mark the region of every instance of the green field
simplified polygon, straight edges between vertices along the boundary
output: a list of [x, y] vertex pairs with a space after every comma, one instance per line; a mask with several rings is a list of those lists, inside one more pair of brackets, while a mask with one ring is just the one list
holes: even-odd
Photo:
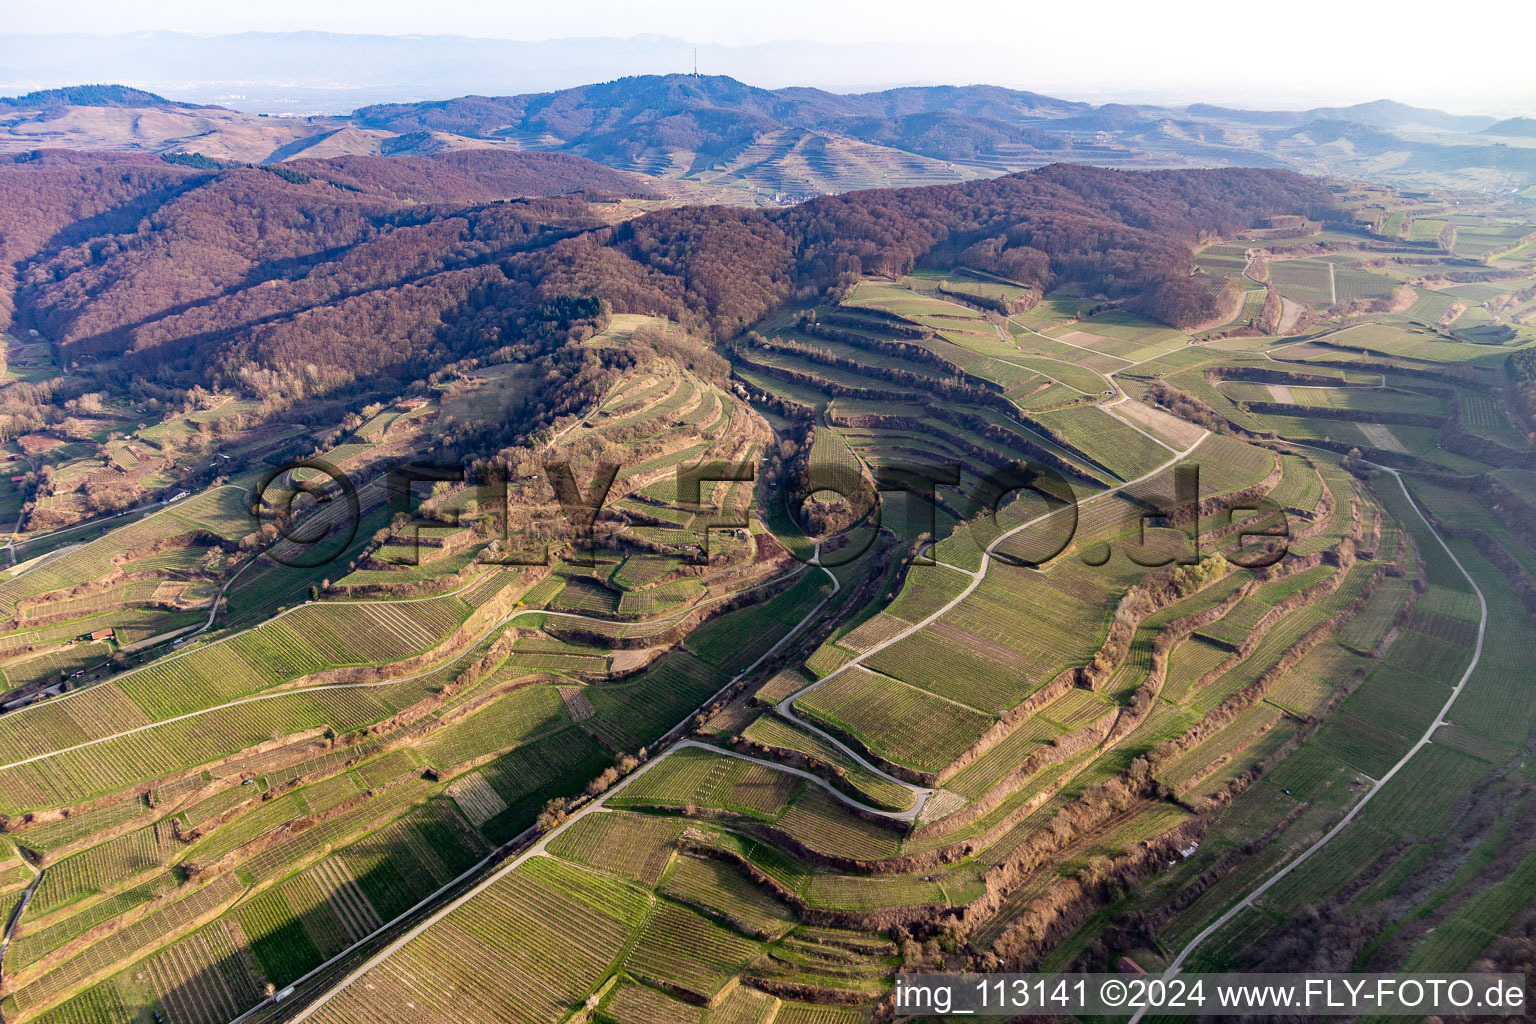
[[1332, 264], [1320, 261], [1304, 260], [1286, 260], [1269, 264], [1270, 283], [1282, 296], [1311, 305], [1328, 305], [1338, 300], [1334, 278], [1336, 273]]

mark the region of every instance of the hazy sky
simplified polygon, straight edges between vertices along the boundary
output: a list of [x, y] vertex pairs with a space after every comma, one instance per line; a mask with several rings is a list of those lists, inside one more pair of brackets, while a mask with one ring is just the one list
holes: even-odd
[[1275, 107], [1387, 97], [1457, 110], [1536, 109], [1536, 75], [1529, 50], [1536, 37], [1536, 4], [1528, 1], [1456, 3], [1302, 0], [1285, 3], [1158, 3], [1145, 0], [997, 0], [857, 0], [776, 0], [754, 3], [741, 0], [571, 0], [529, 3], [492, 0], [223, 0], [9, 0], [1, 31], [23, 33], [82, 32], [113, 34], [158, 29], [203, 33], [304, 30], [393, 34], [450, 34], [521, 40], [656, 33], [703, 43], [742, 45], [780, 40], [932, 44], [931, 58], [903, 68], [876, 57], [837, 70], [839, 79], [876, 86], [903, 82], [978, 82], [1088, 95], [1117, 93], [1201, 98], [1233, 92], [1271, 96]]

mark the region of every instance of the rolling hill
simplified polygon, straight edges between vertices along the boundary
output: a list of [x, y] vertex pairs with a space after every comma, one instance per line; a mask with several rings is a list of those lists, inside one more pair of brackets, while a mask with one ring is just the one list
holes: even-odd
[[[1126, 171], [1066, 163], [923, 188], [863, 189], [766, 210], [667, 202], [662, 188], [786, 187], [789, 175], [848, 182], [976, 168], [897, 147], [907, 131], [963, 147], [1012, 96], [977, 95], [966, 112], [922, 111], [922, 93], [832, 99], [664, 84], [676, 120], [592, 96], [401, 111], [378, 124], [293, 119], [308, 141], [263, 164], [192, 153], [29, 151], [0, 159], [0, 423], [11, 565], [0, 572], [0, 1014], [17, 1024], [284, 1021], [360, 1024], [879, 1024], [902, 970], [1147, 970], [1521, 969], [1536, 922], [1536, 793], [1523, 763], [1536, 717], [1522, 670], [1532, 651], [1536, 225], [1513, 204], [1339, 184], [1273, 167]], [[1060, 137], [1113, 154], [1096, 134], [1220, 149], [1224, 128], [1189, 115], [1113, 107], [1059, 110]], [[1325, 118], [1264, 128], [1284, 153], [1393, 140], [1385, 129]], [[1022, 119], [987, 142], [999, 162], [1058, 136]], [[564, 152], [514, 151], [505, 132], [558, 130]], [[656, 164], [647, 178], [579, 156], [579, 147]]]
[[1108, 103], [1096, 106], [993, 85], [912, 87], [849, 95], [810, 88], [760, 89], [726, 76], [644, 75], [541, 93], [367, 105], [346, 116], [271, 116], [183, 104], [121, 86], [87, 86], [0, 100], [0, 150], [48, 148], [193, 153], [256, 164], [351, 155], [413, 156], [483, 147], [572, 153], [623, 170], [712, 188], [719, 202], [799, 201], [807, 196], [868, 188], [950, 183], [1064, 162], [1126, 168], [1225, 166], [1287, 167], [1418, 186], [1523, 188], [1536, 179], [1530, 159], [1486, 145], [1489, 128], [1520, 133], [1519, 118], [1495, 126], [1492, 118], [1457, 115], [1388, 101], [1300, 111], [1254, 111], [1199, 104], [1178, 108]]

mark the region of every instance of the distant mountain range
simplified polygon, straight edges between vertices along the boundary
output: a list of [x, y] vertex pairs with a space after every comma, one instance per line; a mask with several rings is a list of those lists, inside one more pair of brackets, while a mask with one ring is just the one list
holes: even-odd
[[841, 95], [807, 87], [766, 91], [723, 76], [637, 76], [549, 93], [504, 97], [464, 97], [447, 101], [371, 106], [355, 111], [351, 119], [360, 126], [397, 132], [436, 131], [488, 141], [567, 149], [611, 165], [648, 169], [681, 153], [691, 154], [689, 173], [702, 173], [718, 163], [734, 161], [763, 139], [788, 131], [844, 137], [947, 161], [968, 161], [1009, 148], [1064, 149], [1063, 137], [1027, 127], [1038, 122], [1072, 123], [1092, 115], [1093, 107], [1031, 93], [986, 86], [897, 89], [859, 95]]
[[1204, 104], [1192, 105], [1184, 109], [1190, 116], [1268, 126], [1299, 125], [1317, 121], [1341, 121], [1388, 130], [1421, 129], [1472, 132], [1484, 130], [1496, 120], [1492, 117], [1471, 115], [1456, 115], [1437, 110], [1415, 107], [1389, 100], [1384, 99], [1345, 107], [1320, 107], [1302, 111], [1264, 111], [1228, 109]]
[[1221, 166], [1283, 167], [1403, 184], [1521, 190], [1536, 183], [1536, 148], [1518, 140], [1536, 137], [1536, 120], [1452, 114], [1388, 101], [1296, 111], [1258, 111], [1199, 104], [1181, 108], [1113, 103], [1096, 105], [992, 86], [907, 87], [851, 95], [804, 87], [764, 90], [724, 76], [678, 75], [632, 77], [549, 92], [369, 105], [341, 116], [279, 117], [184, 103], [125, 86], [91, 85], [37, 92], [0, 102], [0, 147], [13, 150], [51, 147], [199, 153], [213, 158], [262, 163], [351, 155], [413, 155], [483, 147], [575, 153], [613, 168], [710, 189], [722, 199], [785, 198], [863, 188], [953, 182], [1064, 162], [1127, 168]]

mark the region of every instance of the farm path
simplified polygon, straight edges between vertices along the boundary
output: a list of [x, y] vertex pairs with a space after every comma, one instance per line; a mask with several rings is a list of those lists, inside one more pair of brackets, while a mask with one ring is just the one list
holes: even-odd
[[4, 925], [4, 930], [0, 937], [0, 963], [3, 963], [4, 955], [24, 914], [42, 882], [46, 869], [36, 868], [23, 856], [20, 861], [33, 875], [32, 880], [23, 893]]
[[[1305, 311], [1306, 306], [1279, 295], [1281, 302], [1281, 316], [1276, 328], [1276, 334], [1282, 336], [1289, 332]], [[1248, 262], [1243, 271], [1243, 277], [1257, 284], [1264, 285], [1267, 290], [1271, 289], [1270, 284], [1255, 277], [1250, 273], [1256, 257], [1256, 249], [1250, 248], [1244, 252]], [[1330, 286], [1332, 289], [1333, 275], [1332, 264], [1330, 264]]]
[[14, 567], [17, 563], [15, 551], [16, 538], [20, 531], [26, 513], [25, 506], [18, 513], [15, 523], [5, 545], [9, 566]]
[[[1270, 361], [1284, 363], [1284, 359], [1276, 359], [1274, 353], [1290, 347], [1304, 344], [1317, 339], [1311, 338], [1300, 338], [1293, 341], [1288, 341], [1263, 351], [1265, 358]], [[1378, 385], [1350, 385], [1346, 382], [1340, 385], [1332, 386], [1340, 388], [1351, 387], [1386, 388], [1385, 373], [1375, 373], [1379, 380]], [[1359, 326], [1365, 326], [1379, 321], [1367, 321], [1329, 332], [1318, 337], [1325, 338]], [[1346, 371], [1361, 373], [1369, 375], [1371, 371]], [[1268, 383], [1265, 382], [1241, 381], [1247, 383]], [[1231, 382], [1240, 382], [1234, 377]]]
[[[304, 608], [327, 602], [307, 601], [280, 611], [257, 625], [219, 638], [201, 647], [182, 649], [121, 673], [101, 679], [53, 697], [48, 701], [38, 703], [51, 703], [70, 699], [106, 682], [114, 682], [185, 657], [193, 653], [225, 643]], [[407, 604], [453, 596], [471, 588], [481, 581], [477, 575], [460, 588], [440, 594], [409, 598], [387, 599], [362, 599], [346, 602], [348, 606], [359, 604]], [[213, 611], [217, 610], [218, 600], [239, 573], [255, 563], [255, 559], [249, 561], [230, 577], [215, 599]], [[11, 714], [23, 713], [28, 707], [35, 707], [39, 704], [32, 704], [7, 712]], [[212, 612], [210, 620], [195, 632], [200, 633], [207, 629], [212, 620]], [[0, 766], [0, 770], [10, 766]]]
[[[556, 617], [569, 620], [612, 625], [611, 621], [572, 613], [550, 612], [539, 609], [525, 609], [511, 613], [494, 623], [470, 642], [464, 651], [449, 660], [412, 674], [380, 681], [357, 683], [335, 683], [273, 690], [150, 723], [8, 764], [0, 765], [0, 771], [47, 759], [176, 722], [204, 716], [242, 705], [297, 694], [348, 689], [365, 689], [392, 686], [412, 681], [437, 672], [465, 657], [495, 632], [526, 616]], [[759, 589], [776, 584], [803, 571], [803, 567], [748, 589], [719, 596], [669, 615], [646, 621], [647, 625], [658, 624], [679, 616], [690, 614], [709, 604], [736, 598]], [[390, 601], [359, 601], [346, 604], [372, 603], [399, 604], [453, 595], [472, 586], [479, 580], [478, 575], [472, 582], [459, 590], [440, 595]], [[137, 672], [191, 653], [184, 651], [133, 670]], [[85, 691], [85, 687], [41, 703], [51, 703]], [[214, 642], [222, 643], [242, 634], [237, 633]], [[106, 681], [114, 681], [130, 674], [124, 673]], [[265, 621], [271, 622], [286, 612]], [[834, 595], [838, 586], [834, 577]]]
[[[1083, 351], [1092, 355], [1106, 355], [1106, 354], [1082, 345], [1051, 337], [1031, 327], [1016, 320], [1012, 317], [1008, 317], [1007, 320], [1027, 333], [1031, 334], [1053, 343], [1060, 344]], [[1115, 388], [1111, 377], [1115, 371], [1111, 371], [1110, 375], [1098, 370], [1078, 364], [1066, 363], [1082, 369], [1087, 369], [1101, 377], [1111, 388]], [[1051, 359], [1047, 356], [1037, 356], [1036, 358]], [[1081, 390], [1074, 387], [1073, 390]], [[1118, 369], [1125, 369], [1125, 366]]]
[[622, 381], [611, 388], [594, 403], [587, 413], [566, 427], [554, 434], [542, 450], [546, 452], [552, 450], [562, 440], [573, 431], [581, 427], [589, 424], [593, 416], [597, 414], [624, 384]]
[[[1422, 748], [1430, 744], [1432, 735], [1446, 720], [1446, 716], [1479, 664], [1483, 649], [1488, 616], [1487, 601], [1475, 580], [1430, 522], [1411, 495], [1401, 474], [1397, 470], [1371, 463], [1373, 467], [1391, 475], [1427, 529], [1476, 594], [1480, 609], [1480, 619], [1472, 658], [1447, 699], [1422, 736], [1380, 779], [1374, 781], [1364, 795], [1337, 824], [1303, 852], [1286, 864], [1195, 936], [1162, 973], [1165, 978], [1175, 975], [1191, 955], [1203, 942], [1294, 870], [1308, 860], [1343, 831], [1380, 791]], [[1137, 1024], [1145, 1013], [1143, 1008], [1130, 1018], [1129, 1024]]]
[[1253, 264], [1256, 258], [1256, 250], [1253, 248], [1247, 248], [1244, 253], [1246, 261], [1245, 266], [1242, 272], [1242, 277], [1254, 283], [1264, 285], [1268, 289], [1268, 284], [1253, 276], [1251, 272]]
[[[1159, 353], [1145, 359], [1128, 362], [1123, 366], [1101, 374], [1117, 397], [1112, 401], [1099, 404], [1109, 415], [1170, 452], [1177, 452], [1177, 449], [1155, 436], [1133, 420], [1116, 412], [1114, 408], [1131, 399], [1129, 394], [1124, 391], [1114, 379], [1118, 374], [1144, 364], [1164, 357], [1165, 353]], [[1020, 323], [1019, 326], [1042, 337], [1048, 337]], [[1085, 351], [1097, 352], [1082, 346], [1072, 345]], [[1016, 408], [1023, 409], [1014, 403]]]
[[[1092, 354], [1105, 355], [1095, 350], [1079, 345], [1054, 339], [1037, 331], [1030, 327], [1015, 320], [1010, 315], [1001, 318], [1004, 322], [1014, 324], [1029, 333], [1034, 334], [1048, 341], [1061, 343]], [[1065, 366], [1071, 366], [1081, 369], [1087, 369], [1097, 374], [1113, 387], [1113, 382], [1102, 372], [1080, 364], [1068, 362], [1043, 355], [1030, 355], [1031, 359], [1060, 363]], [[995, 321], [991, 321], [989, 316], [989, 320], [997, 331], [1003, 343], [1014, 348], [1019, 348], [1004, 327]], [[1034, 367], [1029, 367], [1042, 375], [1080, 394], [1088, 394], [1080, 389], [1044, 371]], [[934, 301], [941, 302], [972, 313], [977, 312], [974, 309], [949, 299], [933, 296]], [[1013, 403], [1022, 412], [1022, 408]]]
[[[504, 862], [481, 882], [432, 913], [345, 976], [290, 1020], [289, 1024], [297, 1024], [307, 1019], [343, 990], [374, 967], [382, 963], [433, 925], [533, 857], [546, 856], [548, 843], [587, 815], [607, 811], [606, 802], [681, 748], [698, 747], [739, 757], [743, 756], [691, 740], [684, 740], [673, 744], [621, 780], [605, 793], [576, 811], [521, 853]], [[776, 643], [701, 706], [706, 707], [744, 676], [756, 670], [817, 617], [841, 588], [836, 575], [819, 564], [820, 544], [818, 540], [813, 560], [831, 580], [833, 591], [812, 609]], [[411, 914], [489, 865], [496, 853], [475, 865], [404, 913]], [[327, 968], [374, 936], [370, 934], [337, 954], [294, 984], [299, 983]], [[690, 713], [656, 743], [664, 743], [693, 717]], [[235, 1024], [254, 1013], [274, 997], [270, 997], [229, 1023]], [[864, 806], [827, 786], [834, 796], [856, 808]], [[534, 833], [530, 828], [501, 848], [506, 850]], [[805, 775], [787, 766], [761, 761], [779, 770]], [[386, 922], [375, 934], [394, 922]]]
[[1130, 400], [1130, 395], [1120, 390], [1118, 397], [1113, 401], [1105, 404], [1101, 407], [1113, 417], [1166, 450], [1173, 452], [1178, 452], [1175, 448], [1140, 426], [1130, 419], [1114, 411], [1116, 407]]
[[[163, 512], [167, 506], [174, 504], [178, 499], [168, 498], [137, 507], [103, 515], [81, 522], [36, 534], [20, 540], [21, 544], [28, 545], [44, 539], [103, 525], [118, 519], [138, 513], [145, 513], [144, 518]], [[25, 511], [19, 512], [15, 526], [4, 548], [7, 552], [12, 566], [16, 564], [15, 548]], [[213, 493], [224, 488], [239, 486], [234, 484], [226, 484], [202, 493]]]
[[917, 557], [927, 557], [932, 559], [934, 565], [941, 566], [969, 576], [971, 571], [944, 561], [939, 560], [936, 556], [934, 543], [930, 541], [923, 545], [917, 552]]
[[[1115, 374], [1132, 368], [1151, 359], [1133, 362], [1120, 360], [1126, 364], [1106, 373], [1082, 364], [1067, 363], [1049, 356], [1035, 355], [1031, 359], [1058, 362], [1095, 373], [1107, 384], [1109, 393], [1120, 395], [1120, 402], [1128, 398], [1113, 379]], [[1011, 324], [1026, 332], [1056, 344], [1062, 344], [1093, 355], [1105, 356], [1109, 354], [1059, 338], [1052, 338], [1025, 324], [1021, 323], [1010, 316], [1000, 317], [1004, 323]], [[1170, 451], [1175, 450], [1130, 420], [1111, 412], [1110, 415]], [[1040, 436], [1030, 425], [1030, 413], [1016, 402], [1009, 398], [1010, 403], [1025, 419], [1023, 426], [1029, 433]], [[1017, 348], [1016, 344], [1003, 326], [989, 317], [990, 321], [1004, 343]], [[1029, 367], [1042, 375], [1080, 394], [1089, 394], [1080, 389], [1034, 367]], [[938, 298], [935, 300], [969, 312], [975, 312], [971, 308], [948, 299]], [[1093, 396], [1093, 401], [1108, 410], [1111, 406], [1102, 404], [1103, 395]], [[1150, 358], [1160, 358], [1160, 354]], [[1049, 439], [1041, 438], [1051, 444]], [[1120, 357], [1109, 356], [1116, 359]]]
[[850, 797], [819, 776], [807, 771], [766, 759], [760, 758], [692, 739], [684, 739], [677, 742], [667, 752], [667, 756], [681, 749], [692, 748], [704, 750], [711, 753], [757, 764], [810, 781], [843, 803], [861, 812], [898, 821], [909, 822], [915, 820], [921, 810], [921, 806], [914, 806], [906, 811], [898, 812], [877, 808]]
[[[1048, 512], [1013, 527], [992, 540], [983, 551], [979, 569], [973, 572], [959, 569], [971, 578], [969, 584], [955, 597], [939, 609], [916, 623], [858, 655], [821, 679], [793, 693], [777, 705], [777, 712], [795, 724], [817, 734], [851, 756], [863, 766], [888, 780], [904, 786], [913, 791], [918, 801], [913, 814], [919, 814], [933, 791], [895, 777], [867, 761], [863, 756], [836, 737], [803, 720], [794, 712], [794, 703], [805, 694], [818, 688], [871, 657], [927, 627], [958, 605], [979, 587], [989, 568], [993, 551], [1008, 538], [1049, 518], [1053, 513]], [[1209, 436], [1209, 431], [1203, 431], [1200, 439], [1184, 451], [1175, 453], [1173, 458], [1144, 475], [1098, 493], [1083, 500], [1084, 504], [1112, 495], [1125, 488], [1155, 477], [1185, 457]]]
[[[1168, 451], [1178, 450], [1146, 430], [1136, 422], [1114, 411], [1115, 407], [1131, 398], [1114, 379], [1116, 375], [1141, 365], [1164, 357], [1165, 353], [1161, 353], [1138, 361], [1124, 361], [1125, 364], [1107, 372], [1093, 371], [1106, 381], [1116, 397], [1110, 402], [1097, 402], [1111, 416]], [[1096, 350], [1057, 338], [1052, 338], [1009, 317], [1005, 319], [1027, 332], [1054, 342], [1067, 345], [1095, 355], [1105, 355]], [[1027, 413], [1020, 405], [1013, 403], [1021, 413]]]

